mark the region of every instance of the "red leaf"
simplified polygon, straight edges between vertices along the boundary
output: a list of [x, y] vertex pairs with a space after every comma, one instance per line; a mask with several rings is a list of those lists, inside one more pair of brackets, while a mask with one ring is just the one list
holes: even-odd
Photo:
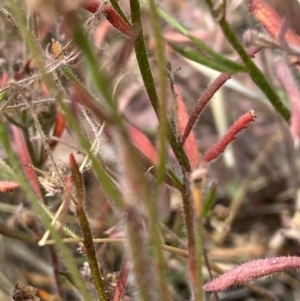
[[[184, 145], [184, 149], [188, 158], [189, 158], [192, 169], [194, 169], [198, 166], [200, 158], [197, 145], [195, 136], [193, 132], [191, 132], [189, 136], [188, 136]], [[181, 135], [183, 135], [187, 124], [189, 119], [189, 116], [184, 102], [181, 95], [179, 88], [175, 85], [174, 84], [174, 89], [177, 95], [178, 106], [178, 110], [179, 130]]]
[[204, 285], [204, 290], [209, 291], [220, 291], [225, 290], [234, 285], [234, 286], [242, 283], [248, 281], [259, 278], [264, 276], [283, 271], [299, 269], [300, 267], [300, 257], [292, 256], [294, 257], [276, 257], [251, 261], [241, 265], [223, 274], [217, 278], [209, 282]]
[[[262, 0], [249, 0], [249, 7], [250, 11], [259, 22], [265, 27], [268, 32], [274, 39], [278, 39], [281, 32], [283, 21], [281, 17], [266, 3]], [[286, 32], [284, 36], [286, 43], [290, 46], [296, 47], [300, 47], [300, 37], [298, 36], [289, 28]]]
[[112, 25], [118, 30], [126, 36], [130, 36], [129, 37], [132, 35], [132, 27], [123, 20], [123, 19], [118, 13], [112, 6], [108, 4], [104, 4], [101, 8], [101, 12]]
[[8, 181], [0, 181], [0, 192], [10, 192], [19, 187], [20, 187], [20, 184], [16, 182]]
[[120, 301], [122, 296], [124, 292], [125, 287], [129, 273], [127, 258], [125, 257], [123, 260], [121, 268], [118, 279], [117, 285], [114, 292], [113, 301]]
[[[55, 126], [53, 132], [53, 136], [59, 138], [61, 137], [66, 125], [66, 121], [64, 116], [61, 111], [57, 111], [56, 115]], [[58, 142], [59, 141], [52, 140], [49, 145], [52, 151], [54, 149]]]
[[7, 72], [3, 72], [1, 77], [0, 78], [0, 87], [5, 87], [7, 85], [9, 78], [9, 76]]
[[133, 142], [144, 155], [154, 164], [158, 163], [157, 162], [157, 153], [154, 147], [150, 141], [141, 131], [136, 128], [130, 125], [129, 132], [131, 139]]
[[82, 8], [92, 13], [96, 13], [99, 9], [101, 3], [98, 1], [86, 1], [88, 2], [84, 2], [86, 3], [82, 5]]
[[218, 143], [210, 148], [203, 156], [203, 161], [208, 162], [209, 162], [215, 159], [221, 154], [222, 154], [229, 143], [233, 141], [236, 137], [237, 134], [247, 127], [247, 124], [255, 120], [256, 116], [253, 110], [250, 111], [242, 115], [232, 126], [224, 136], [219, 143]]
[[32, 161], [27, 147], [23, 133], [21, 129], [12, 124], [11, 123], [11, 127], [14, 138], [16, 145], [16, 151], [24, 171], [33, 189], [37, 196], [41, 197], [42, 196], [38, 180], [35, 172], [32, 168], [28, 167], [28, 166], [32, 165]]
[[291, 135], [294, 141], [294, 146], [297, 148], [300, 144], [300, 104], [299, 100], [300, 98], [300, 94], [298, 86], [284, 58], [279, 56], [275, 61], [275, 66], [278, 78], [282, 84], [288, 96], [290, 104], [291, 117], [290, 122], [290, 129]]
[[111, 27], [111, 25], [107, 20], [103, 20], [97, 27], [95, 31], [94, 38], [94, 43], [96, 47], [100, 48], [108, 31]]

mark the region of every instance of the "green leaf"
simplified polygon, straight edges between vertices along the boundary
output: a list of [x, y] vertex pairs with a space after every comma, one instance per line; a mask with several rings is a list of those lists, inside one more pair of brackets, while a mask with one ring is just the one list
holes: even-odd
[[0, 102], [4, 101], [6, 97], [7, 91], [6, 90], [1, 92], [0, 93]]
[[203, 202], [203, 206], [201, 214], [201, 217], [204, 218], [207, 216], [213, 204], [216, 197], [217, 185], [217, 183], [213, 183], [210, 188], [207, 195], [206, 196]]
[[[152, 106], [159, 119], [159, 107], [160, 103], [158, 95], [156, 89], [156, 85], [152, 73], [148, 59], [144, 36], [143, 31], [140, 8], [140, 3], [136, 0], [131, 0], [131, 15], [133, 27], [139, 30], [135, 42], [135, 52], [140, 71], [144, 84], [147, 93]], [[174, 134], [171, 128], [170, 124], [168, 124], [168, 135], [170, 144], [178, 161], [186, 170], [190, 171], [191, 169], [189, 161], [182, 147], [178, 144], [177, 139]], [[164, 117], [167, 118], [167, 116]]]
[[226, 66], [231, 70], [237, 70], [233, 72], [241, 71], [245, 71], [245, 70], [244, 66], [236, 62], [231, 60], [215, 51], [210, 47], [199, 39], [194, 36], [178, 22], [173, 18], [165, 12], [163, 10], [159, 9], [159, 13], [161, 17], [175, 29], [190, 40], [191, 42], [209, 57], [212, 59], [214, 59], [220, 63], [218, 64], [222, 64]]
[[243, 66], [239, 65], [237, 67], [229, 66], [223, 63], [218, 62], [216, 59], [212, 59], [197, 52], [188, 47], [182, 47], [172, 42], [168, 42], [169, 46], [175, 51], [179, 54], [188, 59], [198, 63], [206, 66], [210, 68], [221, 72], [234, 73], [244, 70]]

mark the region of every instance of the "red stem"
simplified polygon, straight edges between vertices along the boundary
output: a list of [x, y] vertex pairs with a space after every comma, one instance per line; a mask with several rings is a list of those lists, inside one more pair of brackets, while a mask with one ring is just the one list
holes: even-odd
[[[196, 106], [191, 114], [183, 135], [181, 144], [184, 145], [193, 128], [194, 125], [203, 110], [213, 96], [226, 82], [226, 81], [230, 79], [232, 75], [232, 73], [222, 73], [217, 77], [209, 87], [205, 90], [203, 94], [197, 102]], [[254, 46], [255, 47], [251, 47], [248, 51], [248, 55], [253, 58], [255, 54], [260, 51], [262, 47]], [[239, 59], [235, 61], [239, 62], [241, 60]]]
[[210, 84], [198, 101], [192, 113], [191, 114], [186, 127], [184, 133], [182, 137], [182, 145], [184, 145], [188, 137], [189, 136], [196, 121], [205, 107], [211, 99], [216, 92], [231, 78], [232, 74], [228, 73], [223, 73], [215, 79], [212, 84]]
[[210, 148], [204, 155], [202, 159], [203, 161], [208, 162], [209, 162], [215, 159], [224, 151], [228, 144], [234, 140], [236, 135], [246, 127], [248, 123], [255, 120], [256, 116], [253, 110], [251, 110], [240, 117], [233, 125], [225, 135], [220, 142]]

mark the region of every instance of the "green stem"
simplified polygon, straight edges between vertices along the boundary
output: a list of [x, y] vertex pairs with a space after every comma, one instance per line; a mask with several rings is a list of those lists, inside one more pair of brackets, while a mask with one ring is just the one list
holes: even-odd
[[155, 41], [155, 49], [157, 64], [158, 72], [159, 94], [159, 135], [159, 162], [157, 168], [157, 173], [156, 178], [158, 187], [163, 181], [165, 176], [166, 169], [167, 153], [167, 143], [168, 125], [167, 114], [167, 99], [168, 97], [167, 92], [168, 82], [166, 66], [165, 53], [165, 49], [163, 39], [161, 33], [158, 15], [156, 5], [154, 0], [149, 0], [150, 11], [151, 13], [152, 27], [154, 35]]
[[155, 199], [147, 201], [146, 205], [148, 210], [148, 214], [150, 222], [151, 241], [154, 247], [155, 256], [154, 256], [156, 267], [157, 282], [159, 289], [159, 299], [162, 301], [169, 301], [168, 290], [166, 282], [165, 260], [164, 255], [160, 246], [161, 243], [160, 238], [161, 237], [157, 223], [157, 218], [158, 212], [156, 200], [159, 198], [161, 184], [162, 184], [166, 175], [167, 151], [168, 124], [167, 113], [167, 102], [168, 96], [167, 92], [168, 86], [168, 80], [165, 59], [165, 51], [164, 42], [161, 33], [157, 8], [154, 0], [148, 0], [151, 14], [152, 28], [155, 40], [155, 49], [158, 72], [159, 94], [160, 105], [159, 106], [159, 131], [158, 135], [159, 147], [159, 158], [156, 175], [156, 195]]
[[128, 25], [131, 25], [128, 19], [123, 12], [119, 5], [117, 0], [110, 0], [110, 2], [113, 7], [122, 18]]
[[[150, 66], [147, 55], [146, 47], [144, 41], [144, 36], [143, 32], [141, 16], [139, 0], [130, 0], [131, 13], [133, 26], [133, 30], [136, 32], [135, 41], [135, 51], [137, 60], [141, 74], [147, 93], [156, 115], [160, 118], [159, 98], [156, 90], [155, 85], [154, 79], [151, 71]], [[182, 147], [178, 143], [176, 137], [172, 131], [169, 123], [167, 123], [167, 127], [170, 144], [178, 161], [180, 165], [184, 167], [186, 171], [190, 171], [191, 169], [189, 161]], [[163, 117], [167, 120], [167, 116]]]
[[100, 301], [106, 301], [107, 299], [106, 297], [104, 284], [102, 280], [99, 268], [95, 250], [93, 242], [93, 239], [91, 231], [88, 220], [82, 206], [76, 207], [76, 211], [79, 222], [82, 232], [84, 240], [84, 244], [86, 256], [91, 270], [91, 272], [93, 279], [94, 284]]
[[[284, 106], [276, 92], [272, 88], [266, 79], [263, 74], [254, 63], [242, 46], [238, 40], [225, 19], [225, 11], [223, 16], [221, 17], [218, 22], [225, 36], [229, 42], [239, 55], [242, 60], [243, 61], [248, 72], [254, 82], [261, 90], [267, 97], [272, 105], [279, 114], [288, 122], [290, 118], [290, 113], [288, 109]], [[211, 9], [213, 13], [213, 4], [211, 0], [205, 0], [210, 9]]]
[[175, 29], [188, 38], [194, 45], [200, 49], [205, 52], [206, 55], [213, 59], [214, 59], [215, 63], [219, 64], [223, 64], [223, 66], [228, 68], [231, 70], [235, 70], [236, 72], [241, 71], [245, 71], [245, 67], [240, 64], [227, 58], [223, 55], [215, 51], [205, 43], [199, 39], [194, 36], [177, 21], [176, 20], [161, 9], [158, 10], [158, 11], [161, 17], [167, 22]]
[[100, 301], [106, 301], [105, 287], [104, 286], [100, 272], [94, 246], [92, 234], [88, 220], [83, 207], [85, 204], [85, 196], [83, 180], [76, 161], [72, 153], [70, 156], [70, 163], [72, 175], [72, 181], [76, 190], [74, 201], [76, 209], [76, 213], [81, 229], [84, 240], [83, 245], [84, 243], [85, 252], [91, 271], [92, 276], [95, 287]]

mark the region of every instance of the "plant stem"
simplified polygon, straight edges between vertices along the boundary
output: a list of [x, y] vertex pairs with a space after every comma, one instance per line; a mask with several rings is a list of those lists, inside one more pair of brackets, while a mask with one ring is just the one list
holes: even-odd
[[76, 213], [81, 229], [84, 240], [83, 242], [87, 259], [90, 267], [93, 280], [98, 295], [99, 301], [106, 301], [107, 299], [106, 297], [104, 283], [103, 283], [99, 268], [95, 250], [91, 231], [88, 220], [83, 207], [85, 202], [85, 198], [84, 187], [81, 173], [74, 157], [71, 152], [70, 159], [70, 163], [72, 175], [72, 179], [76, 190], [76, 196], [75, 201]]
[[[279, 114], [288, 122], [290, 118], [290, 113], [288, 109], [284, 106], [276, 92], [272, 88], [266, 79], [263, 74], [254, 63], [240, 43], [233, 32], [225, 19], [225, 12], [223, 12], [223, 17], [219, 18], [218, 22], [224, 34], [228, 41], [231, 45], [237, 52], [244, 63], [247, 70], [249, 74], [254, 82], [261, 90], [267, 97], [272, 105]], [[205, 0], [214, 15], [213, 5], [214, 6], [211, 0]]]
[[106, 301], [107, 299], [106, 300], [105, 288], [102, 280], [94, 247], [93, 242], [93, 240], [88, 220], [82, 207], [81, 207], [76, 210], [76, 211], [80, 226], [81, 226], [82, 232], [84, 239], [84, 244], [86, 256], [90, 267], [93, 278], [94, 284], [100, 301]]
[[[189, 268], [190, 277], [194, 285], [193, 281], [195, 279], [196, 257], [196, 246], [195, 231], [194, 218], [195, 218], [194, 214], [194, 210], [192, 201], [192, 197], [190, 189], [189, 180], [185, 177], [184, 176], [183, 186], [181, 192], [183, 205], [185, 226], [187, 233], [188, 262]], [[191, 293], [193, 297], [194, 293], [194, 286], [193, 284], [191, 287]]]
[[[144, 41], [144, 36], [143, 32], [141, 16], [139, 0], [130, 0], [131, 13], [133, 26], [133, 30], [135, 31], [135, 44], [134, 46], [137, 60], [143, 81], [149, 98], [155, 112], [159, 119], [159, 100], [155, 85], [154, 79], [151, 71], [150, 66], [147, 55], [146, 47]], [[170, 143], [175, 155], [181, 166], [185, 166], [184, 167], [186, 171], [190, 171], [191, 169], [189, 161], [182, 147], [178, 143], [177, 139], [172, 131], [169, 122], [167, 125], [168, 132], [168, 136]], [[167, 116], [163, 117], [167, 120]]]
[[163, 181], [165, 176], [166, 169], [167, 153], [167, 139], [168, 129], [167, 108], [167, 100], [168, 96], [167, 94], [168, 80], [165, 59], [165, 51], [163, 39], [161, 33], [158, 14], [156, 5], [154, 0], [148, 0], [151, 14], [152, 25], [155, 41], [155, 50], [158, 70], [159, 96], [160, 105], [159, 106], [159, 146], [159, 161], [157, 169], [157, 173], [156, 178], [158, 187]]

